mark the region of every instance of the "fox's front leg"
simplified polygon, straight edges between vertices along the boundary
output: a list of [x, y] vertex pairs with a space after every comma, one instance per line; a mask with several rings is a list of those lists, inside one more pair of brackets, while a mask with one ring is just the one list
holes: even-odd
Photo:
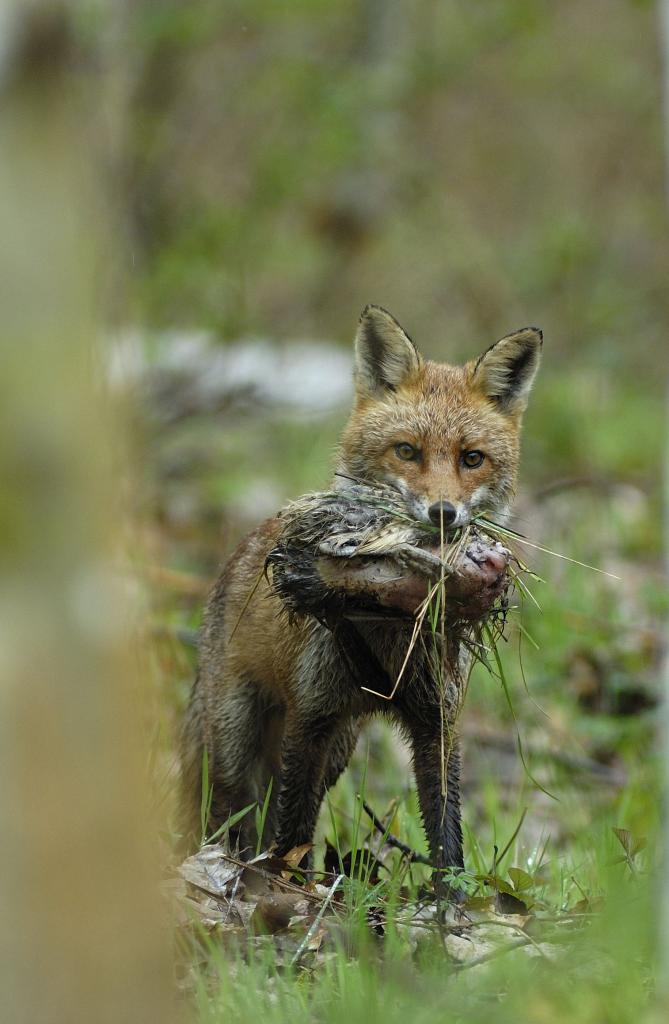
[[414, 770], [423, 820], [434, 866], [438, 870], [464, 867], [461, 820], [459, 779], [460, 771], [460, 755], [455, 738], [446, 726], [444, 740], [442, 744], [439, 710], [436, 708], [436, 721], [427, 723], [408, 720], [408, 725], [412, 741]]
[[324, 784], [328, 754], [333, 737], [337, 730], [338, 718], [331, 715], [312, 716], [297, 712], [287, 717], [282, 748], [280, 781], [277, 814], [277, 824], [275, 842], [278, 855], [283, 855], [296, 846], [312, 842], [320, 807], [324, 794]]

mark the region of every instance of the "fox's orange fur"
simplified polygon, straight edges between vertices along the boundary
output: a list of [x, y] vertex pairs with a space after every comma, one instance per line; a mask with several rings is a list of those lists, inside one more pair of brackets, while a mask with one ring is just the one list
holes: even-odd
[[[353, 683], [333, 637], [324, 626], [308, 618], [289, 623], [263, 573], [265, 560], [281, 532], [278, 519], [269, 519], [245, 539], [230, 558], [209, 600], [201, 633], [199, 674], [193, 689], [183, 733], [182, 756], [186, 829], [193, 837], [198, 835], [203, 750], [207, 751], [213, 797], [208, 828], [211, 833], [233, 812], [263, 797], [270, 778], [275, 782], [264, 840], [275, 839], [279, 852], [311, 840], [322, 797], [348, 763], [362, 718], [381, 710], [396, 718], [412, 745], [421, 807], [435, 865], [462, 866], [457, 750], [449, 751], [447, 795], [441, 792], [440, 707], [432, 669], [420, 652], [414, 655], [404, 684], [392, 705], [379, 707], [380, 702]], [[478, 359], [459, 367], [424, 361], [398, 323], [380, 307], [367, 307], [362, 314], [356, 338], [354, 409], [340, 442], [335, 486], [346, 486], [346, 476], [386, 482], [399, 489], [413, 517], [460, 527], [479, 511], [506, 513], [513, 497], [518, 467], [521, 419], [540, 359], [541, 331], [528, 327], [498, 341]], [[364, 627], [364, 639], [391, 678], [397, 673], [407, 647], [407, 630], [382, 624]], [[451, 706], [457, 707], [457, 653], [443, 651], [442, 657], [451, 659]], [[238, 833], [242, 846], [252, 838], [243, 822]]]

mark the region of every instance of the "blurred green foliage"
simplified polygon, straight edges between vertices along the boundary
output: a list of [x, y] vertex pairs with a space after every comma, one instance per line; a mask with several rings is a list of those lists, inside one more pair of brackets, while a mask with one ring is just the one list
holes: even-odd
[[213, 326], [223, 340], [251, 331], [282, 337], [310, 335], [349, 339], [354, 316], [368, 300], [390, 305], [435, 357], [460, 356], [529, 320], [544, 327], [552, 367], [564, 367], [574, 356], [605, 375], [634, 370], [638, 380], [653, 383], [653, 362], [662, 352], [666, 311], [666, 249], [662, 183], [660, 86], [653, 3], [600, 2], [551, 4], [509, 0], [482, 5], [422, 0], [410, 6], [359, 0], [331, 3], [200, 3], [133, 4], [132, 20], [136, 59], [130, 140], [125, 162], [140, 293], [154, 323]]

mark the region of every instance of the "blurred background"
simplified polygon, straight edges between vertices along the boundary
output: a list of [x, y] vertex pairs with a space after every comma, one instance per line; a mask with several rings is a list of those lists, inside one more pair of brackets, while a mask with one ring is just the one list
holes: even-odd
[[[542, 578], [511, 618], [504, 658], [514, 714], [497, 679], [477, 670], [463, 724], [468, 858], [509, 834], [527, 807], [518, 843], [526, 864], [546, 844], [566, 901], [577, 898], [573, 870], [596, 891], [596, 853], [614, 825], [645, 837], [656, 828], [658, 788], [656, 727], [667, 591], [662, 569], [661, 480], [667, 364], [667, 231], [658, 7], [649, 0], [492, 0], [488, 3], [442, 2], [215, 0], [45, 3], [3, 4], [0, 64], [5, 162], [2, 197], [9, 220], [6, 337], [18, 384], [44, 382], [8, 424], [8, 437], [28, 437], [56, 394], [72, 421], [60, 438], [59, 459], [76, 461], [83, 495], [93, 438], [112, 449], [102, 467], [105, 540], [86, 540], [91, 558], [113, 551], [142, 641], [134, 672], [151, 749], [151, 802], [169, 810], [175, 786], [174, 734], [195, 672], [195, 632], [209, 585], [242, 534], [293, 496], [328, 483], [333, 450], [350, 402], [351, 344], [359, 311], [370, 301], [391, 309], [426, 356], [450, 362], [469, 359], [515, 328], [534, 323], [544, 331], [544, 362], [528, 413], [515, 527], [533, 542], [612, 574], [607, 576], [528, 547], [523, 556]], [[416, 846], [423, 844], [401, 745], [386, 729], [374, 725], [333, 797], [345, 833], [364, 760], [369, 798], [379, 812], [400, 796], [395, 829]], [[63, 529], [41, 539], [45, 547], [81, 540], [68, 503], [53, 503], [53, 483], [38, 462], [32, 474], [15, 473], [4, 499], [7, 523], [27, 508], [51, 506]], [[71, 404], [87, 388], [78, 370], [92, 355], [115, 400], [114, 427]], [[165, 811], [168, 846], [177, 827]], [[21, 550], [11, 529], [6, 551]], [[21, 543], [40, 534], [38, 519]]]

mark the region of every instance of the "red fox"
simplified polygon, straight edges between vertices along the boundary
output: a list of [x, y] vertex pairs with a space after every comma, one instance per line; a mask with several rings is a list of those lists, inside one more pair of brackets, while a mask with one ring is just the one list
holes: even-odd
[[[203, 755], [206, 750], [212, 795], [207, 826], [210, 835], [237, 811], [263, 798], [271, 779], [274, 785], [262, 840], [274, 842], [278, 855], [312, 841], [321, 802], [349, 762], [363, 718], [382, 711], [398, 724], [411, 745], [420, 805], [433, 865], [438, 869], [463, 867], [459, 788], [459, 756], [456, 743], [450, 743], [445, 772], [443, 761], [443, 702], [430, 658], [417, 646], [396, 697], [388, 703], [361, 689], [330, 630], [312, 618], [289, 621], [262, 570], [281, 530], [281, 521], [273, 517], [243, 540], [224, 568], [208, 602], [200, 635], [198, 675], [193, 687], [182, 734], [182, 772], [185, 827], [192, 840], [199, 835]], [[401, 325], [382, 307], [367, 306], [360, 317], [355, 343], [355, 403], [339, 447], [336, 479], [382, 482], [398, 489], [413, 519], [453, 529], [467, 525], [480, 512], [507, 513], [514, 494], [518, 467], [521, 420], [540, 361], [543, 333], [531, 326], [504, 337], [462, 368], [424, 360]], [[397, 677], [412, 628], [378, 622], [359, 627], [368, 646], [391, 679]], [[478, 556], [471, 553], [469, 568], [494, 594], [507, 565], [493, 550]], [[234, 831], [241, 846], [252, 846], [247, 816]], [[449, 713], [454, 718], [458, 695], [450, 694]], [[452, 671], [451, 690], [458, 685], [458, 672]], [[460, 654], [449, 652], [451, 667]], [[407, 599], [398, 588], [397, 604]]]

